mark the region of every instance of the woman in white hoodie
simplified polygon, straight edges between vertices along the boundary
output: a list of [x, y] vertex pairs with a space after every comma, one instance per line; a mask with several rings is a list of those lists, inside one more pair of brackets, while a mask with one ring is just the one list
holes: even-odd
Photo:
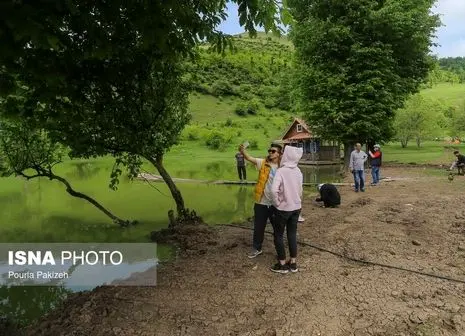
[[[298, 168], [298, 164], [303, 154], [302, 148], [286, 146], [280, 162], [280, 166], [277, 170], [272, 186], [273, 204], [275, 208], [274, 220], [272, 221], [274, 232], [274, 242], [278, 259], [278, 263], [271, 267], [271, 271], [279, 273], [298, 272], [296, 261], [297, 253], [297, 224], [301, 210], [301, 204], [303, 177], [301, 170]], [[290, 260], [286, 263], [286, 254], [283, 240], [284, 230], [287, 230], [287, 238], [289, 246]]]

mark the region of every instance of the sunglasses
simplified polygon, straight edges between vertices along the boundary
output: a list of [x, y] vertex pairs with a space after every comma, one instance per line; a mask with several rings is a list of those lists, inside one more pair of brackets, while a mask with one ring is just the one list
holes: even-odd
[[268, 152], [269, 154], [273, 154], [277, 152], [277, 150], [273, 149], [269, 149]]

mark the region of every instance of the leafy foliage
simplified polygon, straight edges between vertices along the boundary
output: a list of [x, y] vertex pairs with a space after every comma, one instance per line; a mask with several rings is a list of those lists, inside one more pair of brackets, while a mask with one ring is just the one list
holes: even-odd
[[60, 163], [63, 159], [66, 153], [65, 148], [58, 143], [51, 141], [46, 132], [42, 130], [38, 130], [31, 127], [31, 123], [13, 122], [3, 121], [0, 125], [0, 154], [1, 160], [0, 169], [2, 176], [21, 175], [31, 169], [36, 171], [37, 173], [43, 171], [50, 172], [54, 166]]
[[278, 39], [270, 36], [266, 37], [262, 34], [258, 34], [257, 38], [252, 39], [245, 37], [240, 38], [241, 35], [234, 37], [234, 51], [221, 55], [204, 46], [199, 48], [199, 54], [196, 59], [187, 63], [188, 77], [193, 89], [200, 93], [210, 94], [214, 96], [230, 95], [239, 97], [244, 100], [258, 99], [269, 108], [278, 107], [282, 109], [289, 109], [289, 104], [282, 104], [283, 98], [289, 100], [290, 92], [287, 88], [288, 83], [286, 76], [291, 70], [292, 49], [286, 37]]
[[446, 57], [448, 58], [443, 58], [439, 59], [439, 64], [441, 68], [449, 71], [455, 73], [458, 77], [461, 83], [465, 83], [465, 57]]
[[450, 136], [455, 137], [461, 137], [465, 136], [465, 98], [460, 104], [449, 109], [449, 131]]
[[401, 143], [405, 148], [410, 140], [416, 140], [417, 146], [419, 147], [422, 141], [426, 139], [441, 135], [442, 131], [447, 126], [447, 122], [445, 114], [446, 109], [444, 105], [440, 104], [439, 102], [423, 96], [420, 94], [416, 94], [408, 100], [403, 108], [397, 111], [396, 115], [395, 124], [396, 136]]
[[427, 80], [427, 81], [424, 86], [430, 88], [440, 83], [448, 83], [453, 84], [461, 82], [461, 80], [458, 74], [452, 71], [446, 70], [443, 68], [441, 68], [438, 62], [435, 62], [432, 68], [429, 73]]
[[206, 135], [205, 140], [206, 145], [212, 149], [224, 151], [222, 150], [225, 150], [226, 146], [230, 144], [232, 140], [232, 136], [231, 134], [226, 132], [222, 132], [218, 130], [212, 130]]
[[[58, 142], [70, 147], [72, 157], [85, 157], [111, 154], [117, 158], [116, 167], [112, 174], [112, 187], [116, 186], [117, 178], [121, 172], [120, 165], [127, 165], [132, 175], [136, 174], [144, 157], [155, 165], [169, 187], [176, 201], [179, 213], [185, 212], [182, 197], [162, 164], [163, 155], [177, 141], [182, 130], [189, 120], [187, 109], [187, 90], [180, 65], [187, 56], [195, 56], [195, 46], [207, 40], [219, 53], [232, 46], [229, 38], [216, 29], [226, 17], [227, 0], [175, 1], [121, 1], [84, 3], [77, 1], [45, 1], [21, 2], [3, 1], [0, 7], [0, 43], [5, 50], [0, 55], [0, 84], [3, 109], [8, 116], [33, 117], [38, 123], [38, 128], [47, 130], [53, 142]], [[286, 9], [279, 13], [276, 2], [267, 0], [258, 1], [234, 0], [239, 6], [240, 24], [254, 36], [255, 25], [263, 25], [266, 30], [280, 33], [279, 16], [286, 20]], [[15, 108], [18, 100], [26, 107], [23, 112]], [[21, 88], [28, 93], [24, 96], [17, 96]], [[44, 103], [45, 108], [38, 110], [34, 107]]]
[[394, 132], [392, 125], [395, 112], [409, 95], [417, 91], [427, 75], [431, 64], [428, 54], [432, 36], [439, 23], [438, 17], [429, 13], [433, 0], [390, 0], [386, 1], [366, 0], [350, 0], [342, 2], [335, 0], [289, 0], [296, 23], [292, 26], [291, 37], [296, 49], [297, 86], [296, 97], [299, 103], [298, 109], [303, 112], [316, 133], [328, 139], [340, 140], [347, 144], [357, 141], [365, 142], [388, 140], [393, 136]]

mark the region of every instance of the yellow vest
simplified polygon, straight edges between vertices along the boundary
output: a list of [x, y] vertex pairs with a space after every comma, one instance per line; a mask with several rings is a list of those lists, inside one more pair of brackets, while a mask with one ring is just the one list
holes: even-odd
[[258, 179], [255, 187], [255, 191], [254, 198], [256, 203], [260, 202], [264, 192], [265, 188], [271, 169], [271, 167], [267, 161], [265, 160], [262, 165], [260, 169]]

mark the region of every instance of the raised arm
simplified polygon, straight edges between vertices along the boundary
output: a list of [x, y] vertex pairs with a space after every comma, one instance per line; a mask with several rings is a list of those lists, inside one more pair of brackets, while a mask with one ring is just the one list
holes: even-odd
[[242, 144], [240, 147], [240, 151], [244, 156], [245, 159], [250, 162], [254, 164], [255, 166], [257, 163], [257, 162], [256, 158], [253, 157], [248, 154]]
[[377, 151], [374, 153], [373, 154], [370, 150], [369, 153], [369, 154], [371, 158], [377, 158], [381, 156], [381, 153], [378, 151]]

